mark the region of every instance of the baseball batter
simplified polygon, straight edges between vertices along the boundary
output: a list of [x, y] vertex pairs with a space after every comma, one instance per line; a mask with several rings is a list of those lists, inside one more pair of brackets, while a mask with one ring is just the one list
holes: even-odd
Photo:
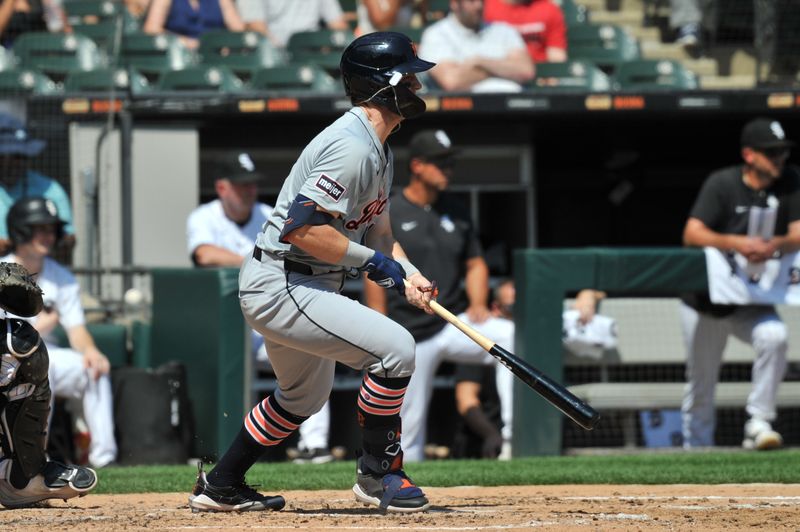
[[419, 59], [408, 36], [392, 32], [377, 32], [355, 39], [344, 52], [340, 64], [345, 91], [355, 106], [313, 139], [303, 151], [283, 185], [274, 210], [257, 239], [252, 258], [244, 263], [240, 274], [240, 302], [246, 321], [263, 335], [278, 382], [278, 390], [251, 410], [230, 448], [207, 476], [201, 470], [189, 504], [195, 510], [230, 511], [281, 509], [285, 503], [281, 496], [263, 496], [245, 484], [244, 475], [268, 446], [279, 444], [326, 402], [332, 388], [336, 361], [365, 371], [356, 407], [363, 437], [353, 492], [359, 501], [386, 511], [415, 512], [427, 509], [430, 504], [422, 491], [404, 474], [400, 413], [404, 394], [414, 368], [415, 343], [410, 333], [392, 320], [340, 294], [346, 275], [364, 272], [382, 287], [403, 293], [408, 302], [430, 312], [431, 283], [410, 263], [392, 235], [388, 197], [393, 175], [393, 155], [385, 141], [402, 121], [425, 112], [425, 104], [415, 93], [421, 87], [415, 74], [430, 69], [434, 64]]

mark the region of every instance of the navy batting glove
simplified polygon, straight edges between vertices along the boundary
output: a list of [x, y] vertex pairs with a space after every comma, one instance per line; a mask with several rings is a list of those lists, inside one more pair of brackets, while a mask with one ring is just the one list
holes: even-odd
[[395, 288], [401, 295], [405, 295], [405, 289], [404, 280], [406, 275], [402, 266], [396, 261], [387, 257], [378, 251], [359, 269], [368, 272], [368, 278], [384, 288]]

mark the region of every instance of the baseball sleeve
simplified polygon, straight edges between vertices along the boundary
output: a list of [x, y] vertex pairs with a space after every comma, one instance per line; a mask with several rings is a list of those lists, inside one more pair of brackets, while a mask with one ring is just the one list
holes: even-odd
[[59, 288], [55, 300], [55, 307], [59, 314], [59, 320], [64, 329], [68, 330], [75, 326], [85, 324], [85, 315], [80, 300], [80, 288], [78, 283], [74, 276], [65, 269], [59, 271], [57, 284]]
[[189, 216], [187, 220], [187, 246], [189, 254], [192, 255], [197, 248], [203, 244], [215, 244], [215, 238], [208, 219], [207, 213], [207, 209], [202, 206], [194, 210]]
[[299, 193], [312, 200], [323, 209], [333, 214], [344, 216], [350, 213], [356, 206], [362, 186], [362, 177], [372, 175], [369, 154], [360, 144], [350, 144], [346, 138], [340, 138], [321, 148], [315, 159], [314, 164]]

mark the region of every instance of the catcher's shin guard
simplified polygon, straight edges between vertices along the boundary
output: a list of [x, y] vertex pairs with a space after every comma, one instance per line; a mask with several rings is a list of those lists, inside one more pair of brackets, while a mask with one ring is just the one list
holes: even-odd
[[[11, 381], [0, 389], [0, 443], [4, 456], [11, 459], [25, 478], [29, 480], [42, 471], [46, 463], [45, 448], [45, 438], [50, 405], [51, 394], [48, 377], [48, 366], [49, 362], [46, 348], [41, 343], [34, 352], [22, 358], [17, 358], [18, 365]], [[6, 352], [3, 359], [12, 358]]]

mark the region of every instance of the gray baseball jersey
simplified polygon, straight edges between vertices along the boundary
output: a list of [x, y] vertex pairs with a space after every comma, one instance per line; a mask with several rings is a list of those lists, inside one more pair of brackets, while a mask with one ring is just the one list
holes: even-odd
[[362, 108], [354, 107], [315, 137], [303, 151], [291, 171], [282, 188], [273, 212], [256, 242], [261, 249], [311, 266], [315, 273], [336, 271], [344, 268], [319, 261], [296, 247], [279, 241], [289, 208], [299, 193], [307, 197], [329, 212], [341, 215], [329, 224], [353, 242], [362, 243], [369, 226], [388, 208], [388, 197], [393, 175], [393, 155], [388, 146], [384, 148]]

